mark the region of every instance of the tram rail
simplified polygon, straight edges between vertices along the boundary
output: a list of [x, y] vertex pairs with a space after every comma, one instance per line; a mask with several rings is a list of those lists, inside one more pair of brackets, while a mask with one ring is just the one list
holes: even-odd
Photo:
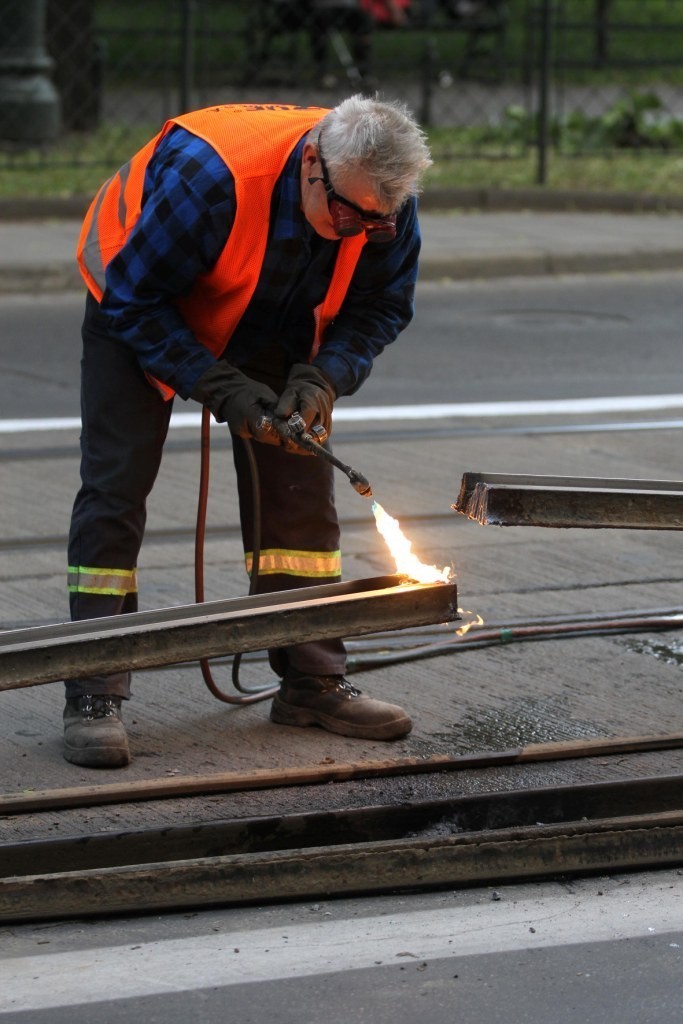
[[678, 865], [683, 862], [682, 775], [524, 790], [388, 806], [194, 823], [186, 825], [1, 845], [0, 921], [13, 922], [202, 907], [437, 888]]
[[325, 765], [302, 766], [286, 769], [256, 770], [249, 773], [234, 772], [219, 774], [150, 779], [130, 782], [34, 791], [29, 793], [0, 795], [0, 816], [35, 813], [51, 810], [60, 810], [222, 793], [248, 791], [405, 775], [452, 772], [522, 764], [681, 749], [683, 745], [683, 732], [662, 735], [631, 737], [605, 737], [534, 744], [502, 751], [484, 751], [458, 755], [438, 755], [422, 758], [389, 759]]

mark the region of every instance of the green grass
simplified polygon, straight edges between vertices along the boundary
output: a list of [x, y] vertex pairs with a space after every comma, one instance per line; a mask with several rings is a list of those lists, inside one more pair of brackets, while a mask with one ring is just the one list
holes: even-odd
[[20, 198], [49, 197], [64, 198], [93, 194], [102, 182], [153, 136], [159, 127], [152, 125], [131, 127], [127, 125], [103, 127], [90, 133], [73, 133], [51, 147], [16, 153], [13, 166], [10, 154], [0, 164], [0, 198]]
[[[683, 191], [683, 154], [676, 157], [661, 155], [631, 153], [602, 156], [567, 157], [550, 154], [547, 187], [557, 189], [572, 189], [601, 192], [644, 193], [662, 196], [680, 196]], [[443, 160], [436, 155], [435, 165], [428, 173], [425, 184], [443, 187], [472, 187], [521, 188], [536, 184], [537, 159], [534, 154], [503, 158], [497, 160], [466, 157]]]

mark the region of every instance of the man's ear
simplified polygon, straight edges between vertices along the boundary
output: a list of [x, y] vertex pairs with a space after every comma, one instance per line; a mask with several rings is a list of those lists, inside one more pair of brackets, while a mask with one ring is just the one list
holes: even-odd
[[303, 166], [309, 169], [316, 163], [318, 162], [318, 150], [314, 143], [308, 141], [304, 144], [302, 156], [302, 162]]

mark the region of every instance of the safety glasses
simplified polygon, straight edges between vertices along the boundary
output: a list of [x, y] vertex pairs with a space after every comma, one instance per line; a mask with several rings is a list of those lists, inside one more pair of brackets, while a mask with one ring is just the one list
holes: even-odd
[[347, 199], [336, 193], [330, 180], [327, 168], [319, 146], [318, 155], [322, 173], [322, 177], [308, 177], [309, 184], [322, 182], [326, 192], [328, 208], [332, 218], [335, 233], [342, 238], [355, 236], [365, 231], [368, 242], [381, 243], [392, 241], [396, 236], [396, 214], [383, 214], [365, 211]]

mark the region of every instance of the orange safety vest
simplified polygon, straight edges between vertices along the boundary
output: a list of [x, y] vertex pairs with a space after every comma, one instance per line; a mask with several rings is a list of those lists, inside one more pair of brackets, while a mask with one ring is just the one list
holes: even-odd
[[[170, 119], [159, 133], [99, 189], [84, 219], [77, 250], [80, 271], [91, 293], [100, 302], [104, 291], [106, 266], [124, 245], [139, 218], [146, 167], [162, 137], [176, 124], [207, 141], [224, 160], [235, 180], [236, 212], [233, 228], [213, 269], [197, 278], [190, 293], [174, 300], [190, 330], [217, 358], [221, 355], [247, 307], [257, 285], [267, 244], [272, 192], [283, 167], [298, 141], [328, 112], [325, 108], [258, 104], [237, 104], [211, 107]], [[314, 310], [316, 330], [310, 358], [314, 357], [322, 341], [325, 331], [340, 310], [366, 238], [364, 233], [341, 240], [330, 285], [323, 303]], [[154, 381], [166, 399], [175, 393], [165, 384]]]

